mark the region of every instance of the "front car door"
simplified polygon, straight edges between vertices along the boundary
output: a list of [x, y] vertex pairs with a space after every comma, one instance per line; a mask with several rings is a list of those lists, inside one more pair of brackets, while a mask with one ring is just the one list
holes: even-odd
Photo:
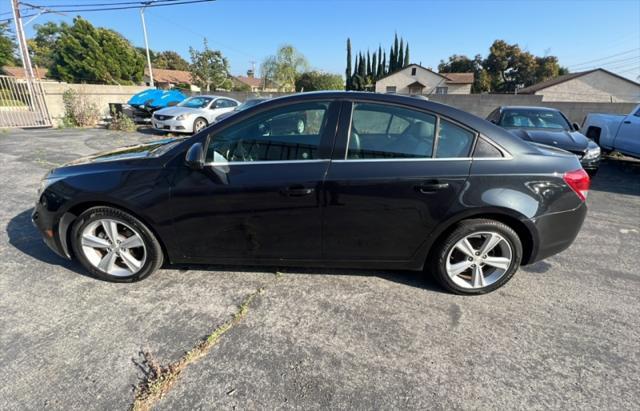
[[621, 124], [615, 140], [615, 148], [621, 152], [631, 154], [636, 156], [640, 155], [640, 105], [635, 112], [626, 117]]
[[181, 239], [182, 254], [189, 260], [227, 262], [240, 261], [246, 264], [252, 260], [317, 259], [321, 258], [321, 206], [320, 197], [323, 180], [329, 165], [331, 148], [335, 134], [339, 104], [328, 101], [308, 101], [276, 106], [271, 105], [223, 128], [214, 126], [206, 140], [206, 164], [203, 170], [191, 170], [183, 166], [178, 173], [172, 189], [172, 201], [175, 235]]
[[324, 256], [329, 260], [408, 262], [415, 260], [429, 234], [438, 222], [444, 219], [452, 203], [460, 193], [468, 177], [471, 162], [470, 152], [476, 136], [474, 132], [450, 120], [432, 113], [398, 105], [355, 101], [344, 103], [334, 155], [325, 183]]

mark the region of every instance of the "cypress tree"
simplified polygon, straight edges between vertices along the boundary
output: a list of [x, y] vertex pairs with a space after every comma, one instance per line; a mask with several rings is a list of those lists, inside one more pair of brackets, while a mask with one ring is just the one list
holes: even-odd
[[379, 46], [378, 53], [378, 62], [377, 73], [376, 77], [379, 78], [383, 76], [384, 75], [384, 71], [382, 59], [382, 51], [381, 46]]
[[404, 42], [402, 38], [401, 37], [398, 53], [398, 63], [397, 61], [398, 69], [405, 67], [404, 66]]
[[368, 49], [367, 53], [366, 62], [366, 74], [367, 78], [368, 78], [372, 77], [371, 60], [370, 53]]
[[398, 38], [397, 33], [395, 33], [394, 44], [394, 48], [393, 63], [394, 71], [400, 68], [400, 66], [401, 62], [400, 62], [398, 57], [399, 55], [399, 42]]
[[377, 71], [378, 67], [377, 58], [377, 54], [374, 52], [372, 56], [371, 69], [371, 77], [373, 81], [377, 80]]
[[345, 73], [346, 83], [346, 90], [351, 90], [352, 88], [352, 66], [351, 45], [350, 38], [348, 38], [347, 41], [347, 64]]
[[395, 71], [394, 58], [394, 51], [393, 44], [390, 49], [388, 67], [388, 72], [391, 73], [394, 71]]
[[382, 76], [386, 75], [388, 72], [387, 66], [387, 62], [386, 51], [383, 53], [382, 68]]
[[406, 45], [404, 57], [404, 65], [405, 67], [409, 65], [410, 63], [409, 48], [409, 44], [407, 41]]
[[360, 54], [359, 71], [358, 73], [363, 80], [366, 78], [366, 64], [364, 55], [361, 52]]

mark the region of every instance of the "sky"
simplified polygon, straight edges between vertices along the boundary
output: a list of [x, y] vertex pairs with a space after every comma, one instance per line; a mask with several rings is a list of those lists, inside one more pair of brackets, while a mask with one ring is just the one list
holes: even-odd
[[[435, 1], [421, 0], [297, 0], [218, 0], [213, 2], [148, 9], [145, 13], [150, 46], [154, 51], [174, 50], [187, 59], [189, 47], [201, 48], [205, 36], [211, 48], [220, 50], [229, 59], [232, 74], [244, 74], [254, 61], [258, 69], [265, 57], [275, 53], [280, 44], [292, 44], [306, 57], [312, 68], [339, 74], [344, 74], [346, 62], [346, 38], [351, 37], [353, 50], [375, 50], [381, 44], [387, 51], [396, 32], [410, 43], [411, 62], [436, 69], [440, 60], [454, 54], [486, 56], [494, 39], [503, 39], [537, 55], [554, 55], [573, 72], [602, 67], [640, 82], [640, 0], [578, 0], [574, 1], [548, 0], [504, 0], [500, 1], [464, 0]], [[49, 21], [72, 20], [78, 13], [95, 25], [111, 28], [121, 33], [136, 46], [144, 46], [144, 41], [139, 10], [134, 10], [72, 13], [66, 16], [42, 15], [27, 27], [27, 37], [33, 36], [33, 25]], [[29, 0], [30, 4], [45, 5], [106, 3], [124, 0]], [[10, 10], [10, 0], [1, 0], [0, 14]]]

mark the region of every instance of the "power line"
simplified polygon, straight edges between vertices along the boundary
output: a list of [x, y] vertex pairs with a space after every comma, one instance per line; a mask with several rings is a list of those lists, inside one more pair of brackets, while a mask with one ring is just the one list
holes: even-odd
[[619, 53], [618, 53], [604, 57], [586, 61], [568, 66], [570, 68], [575, 68], [575, 67], [587, 65], [591, 63], [609, 59], [613, 57], [621, 56], [627, 54], [640, 50], [640, 46], [636, 48], [632, 49]]
[[126, 5], [146, 3], [174, 2], [179, 0], [148, 0], [146, 1], [140, 0], [136, 1], [125, 1], [121, 2], [99, 3], [73, 4], [67, 4], [45, 5], [38, 5], [37, 7], [49, 8], [72, 7], [86, 7], [109, 6]]

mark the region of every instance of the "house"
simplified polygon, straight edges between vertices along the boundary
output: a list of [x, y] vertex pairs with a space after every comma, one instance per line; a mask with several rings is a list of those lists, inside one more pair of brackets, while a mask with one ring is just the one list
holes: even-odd
[[[183, 87], [186, 85], [192, 91], [196, 92], [200, 91], [200, 88], [192, 83], [191, 73], [187, 71], [163, 69], [153, 68], [153, 78], [155, 87], [162, 89], [170, 89], [179, 86]], [[149, 70], [145, 67], [144, 74], [144, 81], [146, 85], [150, 86]]]
[[588, 102], [640, 102], [640, 84], [631, 80], [601, 68], [591, 70], [567, 74], [556, 77], [519, 90], [517, 94], [526, 94], [541, 95], [544, 101], [565, 101]]
[[[18, 81], [24, 81], [26, 78], [24, 68], [21, 66], [3, 66], [1, 70], [4, 75], [15, 78]], [[39, 80], [48, 80], [48, 69], [35, 67], [33, 69], [34, 76]]]
[[382, 93], [393, 93], [413, 95], [452, 94], [470, 94], [474, 78], [474, 73], [437, 73], [429, 69], [417, 64], [410, 64], [402, 69], [381, 78], [375, 83], [375, 91]]
[[238, 86], [248, 86], [251, 92], [274, 92], [278, 91], [277, 86], [268, 81], [266, 85], [264, 79], [255, 77], [253, 70], [248, 70], [246, 76], [233, 76], [232, 81]]

